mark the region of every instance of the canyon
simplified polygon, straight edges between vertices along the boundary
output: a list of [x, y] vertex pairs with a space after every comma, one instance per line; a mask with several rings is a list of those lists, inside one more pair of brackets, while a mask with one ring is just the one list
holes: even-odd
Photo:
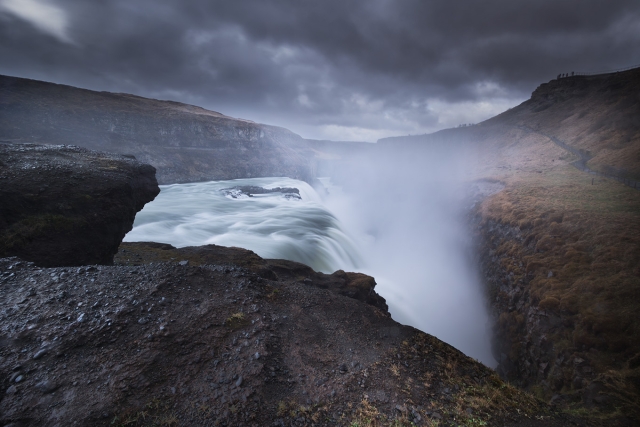
[[[318, 273], [302, 263], [264, 259], [249, 250], [211, 245], [181, 248], [155, 242], [121, 244], [116, 256], [96, 264], [69, 266], [68, 259], [74, 250], [78, 260], [85, 256], [86, 248], [55, 228], [41, 227], [33, 242], [49, 239], [49, 253], [64, 250], [66, 258], [29, 262], [5, 253], [0, 263], [0, 373], [5, 392], [0, 395], [0, 419], [5, 426], [57, 425], [348, 425], [373, 419], [398, 425], [454, 425], [463, 422], [561, 426], [581, 419], [554, 411], [531, 396], [503, 382], [495, 372], [434, 337], [390, 319], [385, 300], [375, 292], [376, 281], [368, 275], [338, 271], [331, 274]], [[67, 146], [4, 145], [3, 149], [11, 154], [11, 162], [5, 162], [3, 173], [15, 177], [36, 154], [40, 170], [55, 170], [61, 159], [72, 157], [80, 166], [71, 173], [60, 173], [51, 181], [67, 190], [56, 198], [64, 206], [109, 184], [115, 190], [132, 167], [141, 167], [137, 162]], [[140, 205], [157, 194], [149, 166], [142, 166], [150, 191], [138, 197]], [[114, 190], [109, 204], [127, 204], [132, 194]], [[114, 236], [92, 235], [94, 245], [108, 247]], [[125, 229], [131, 225], [131, 212], [124, 210], [117, 212]], [[83, 206], [101, 208], [105, 199], [92, 196]], [[85, 217], [88, 227], [101, 225], [98, 215]], [[83, 160], [97, 159], [95, 168], [81, 168]], [[107, 175], [99, 167], [104, 159], [111, 160]], [[30, 205], [22, 213], [37, 214]], [[12, 205], [13, 213], [19, 212], [21, 204]], [[19, 253], [24, 259], [32, 256], [28, 251]], [[78, 178], [84, 185], [72, 185]], [[90, 180], [97, 172], [101, 179]]]
[[[375, 279], [343, 272], [327, 278], [300, 264], [262, 259], [251, 253], [217, 247], [185, 248], [123, 243], [112, 267], [81, 269], [39, 268], [15, 259], [3, 260], [3, 284], [10, 284], [2, 307], [19, 307], [5, 312], [2, 354], [2, 374], [7, 379], [28, 371], [30, 392], [15, 384], [16, 392], [1, 400], [12, 415], [2, 421], [29, 424], [25, 411], [37, 390], [48, 397], [39, 399], [40, 418], [60, 413], [59, 420], [124, 421], [145, 425], [143, 413], [187, 423], [202, 419], [261, 425], [265, 422], [309, 424], [344, 423], [375, 416], [420, 425], [484, 422], [500, 425], [633, 425], [640, 417], [637, 403], [640, 398], [640, 322], [638, 318], [640, 279], [640, 194], [637, 190], [640, 177], [640, 69], [618, 73], [556, 79], [540, 86], [525, 103], [482, 123], [427, 135], [384, 139], [372, 144], [305, 140], [286, 130], [236, 119], [182, 104], [84, 90], [8, 77], [0, 78], [0, 140], [16, 143], [68, 143], [130, 155], [157, 168], [160, 184], [260, 176], [287, 176], [311, 182], [321, 173], [346, 186], [360, 163], [389, 155], [434, 156], [444, 145], [476, 160], [465, 176], [469, 186], [485, 181], [503, 190], [475, 199], [468, 212], [468, 233], [474, 237], [486, 294], [494, 321], [494, 352], [501, 377], [433, 337], [393, 322], [374, 290]], [[133, 361], [117, 385], [107, 370], [89, 373], [105, 383], [100, 399], [104, 406], [90, 411], [81, 399], [67, 412], [55, 408], [54, 396], [99, 393], [87, 384], [65, 379], [64, 366], [79, 366], [105, 357], [112, 366], [117, 359]], [[80, 304], [93, 304], [102, 288], [112, 290], [116, 311], [97, 308], [90, 324], [78, 322]], [[50, 366], [34, 356], [60, 332], [66, 335]], [[211, 351], [192, 349], [202, 332], [212, 344]], [[132, 377], [145, 379], [135, 392], [125, 383]], [[201, 308], [197, 317], [183, 311], [189, 303]], [[57, 298], [52, 289], [61, 286], [71, 297]], [[36, 319], [43, 306], [51, 306], [41, 319], [20, 323], [25, 318]], [[151, 374], [159, 365], [169, 372], [160, 378]], [[147, 316], [133, 300], [149, 304]], [[54, 337], [37, 336], [39, 326]], [[320, 307], [309, 319], [304, 310]], [[503, 382], [528, 390], [540, 400]], [[177, 356], [169, 349], [189, 348]], [[159, 306], [163, 297], [175, 304]], [[35, 386], [52, 380], [52, 387]], [[182, 371], [168, 369], [176, 362]]]

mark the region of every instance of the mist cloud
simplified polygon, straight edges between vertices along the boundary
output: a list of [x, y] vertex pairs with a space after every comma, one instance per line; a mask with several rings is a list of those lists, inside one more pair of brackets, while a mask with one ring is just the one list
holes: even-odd
[[153, 2], [149, 0], [89, 2], [84, 1], [4, 0], [0, 9], [0, 73], [58, 82], [99, 90], [118, 91], [197, 104], [231, 115], [283, 126], [310, 138], [361, 139], [374, 140], [381, 136], [422, 133], [462, 123], [477, 122], [526, 99], [537, 85], [563, 72], [617, 68], [640, 63], [640, 6], [636, 0], [575, 2], [567, 0], [460, 2], [374, 0], [365, 2], [325, 1], [321, 2], [248, 0], [239, 2], [201, 0]]
[[357, 243], [365, 263], [361, 270], [373, 276], [378, 284], [376, 289], [387, 301], [393, 318], [402, 323], [409, 324], [435, 336], [490, 366], [496, 366], [491, 349], [491, 320], [486, 308], [483, 287], [473, 255], [473, 244], [469, 225], [466, 218], [470, 204], [468, 178], [474, 167], [472, 147], [462, 151], [454, 139], [442, 144], [429, 144], [428, 150], [415, 149], [403, 151], [398, 147], [390, 147], [386, 150], [365, 155], [343, 167], [331, 179], [343, 188], [329, 188], [325, 201]]

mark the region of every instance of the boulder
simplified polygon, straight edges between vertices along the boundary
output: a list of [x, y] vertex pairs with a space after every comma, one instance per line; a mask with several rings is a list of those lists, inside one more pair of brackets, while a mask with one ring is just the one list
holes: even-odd
[[135, 215], [147, 203], [153, 200], [160, 191], [155, 176], [155, 168], [139, 162], [132, 157], [98, 152], [68, 145], [2, 144], [0, 146], [0, 257], [15, 256], [45, 267], [96, 264], [111, 264], [120, 243], [127, 232], [131, 230]]

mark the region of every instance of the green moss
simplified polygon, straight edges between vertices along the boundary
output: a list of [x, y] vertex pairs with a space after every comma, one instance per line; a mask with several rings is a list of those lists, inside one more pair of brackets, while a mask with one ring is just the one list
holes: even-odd
[[233, 329], [237, 329], [247, 325], [248, 324], [248, 320], [245, 315], [241, 312], [238, 312], [233, 314], [225, 320], [225, 324]]

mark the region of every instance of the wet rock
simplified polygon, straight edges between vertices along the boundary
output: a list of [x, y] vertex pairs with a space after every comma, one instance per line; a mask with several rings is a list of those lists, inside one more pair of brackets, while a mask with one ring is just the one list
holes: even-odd
[[[251, 272], [262, 278], [275, 281], [281, 281], [305, 276], [310, 281], [304, 281], [305, 285], [328, 289], [341, 295], [350, 297], [374, 306], [381, 310], [384, 314], [389, 316], [386, 300], [375, 291], [376, 283], [373, 277], [360, 273], [347, 272], [340, 270], [330, 275], [317, 272], [305, 265], [294, 261], [263, 259], [253, 252], [246, 249], [213, 245], [206, 245], [195, 247], [176, 248], [170, 245], [151, 242], [123, 242], [120, 249], [126, 251], [117, 254], [115, 259], [124, 261], [134, 254], [146, 262], [167, 259], [165, 257], [198, 259], [202, 264], [213, 263], [225, 265], [223, 272], [227, 274], [233, 273], [234, 269], [224, 264], [235, 264], [246, 268]], [[282, 319], [288, 318], [284, 315]]]
[[224, 195], [232, 198], [249, 197], [253, 197], [254, 195], [280, 193], [287, 199], [301, 199], [299, 190], [296, 188], [282, 187], [278, 187], [271, 189], [255, 186], [237, 186], [220, 190]]

